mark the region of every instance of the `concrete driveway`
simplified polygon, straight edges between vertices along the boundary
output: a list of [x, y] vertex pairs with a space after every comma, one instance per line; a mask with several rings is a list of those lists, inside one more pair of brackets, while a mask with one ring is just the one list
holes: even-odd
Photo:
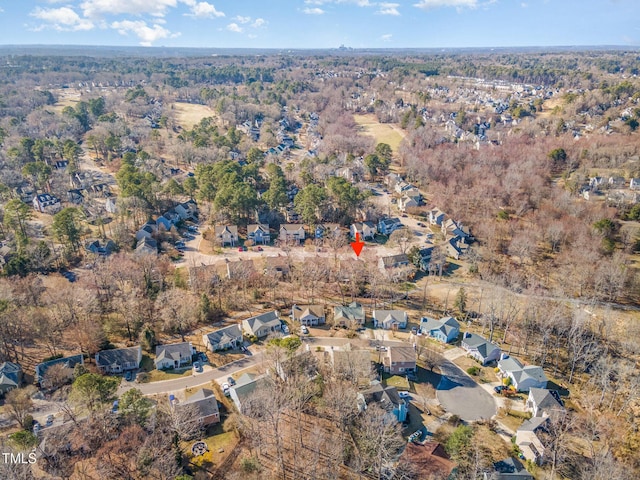
[[493, 396], [471, 379], [468, 375], [452, 362], [445, 360], [440, 367], [442, 373], [442, 377], [437, 387], [436, 395], [440, 403], [446, 411], [459, 416], [462, 420], [471, 421], [482, 419], [489, 419], [496, 414], [496, 405]]

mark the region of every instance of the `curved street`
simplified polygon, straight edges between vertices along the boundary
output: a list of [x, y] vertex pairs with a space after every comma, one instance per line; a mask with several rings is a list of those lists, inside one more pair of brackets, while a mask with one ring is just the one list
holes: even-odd
[[496, 414], [496, 404], [492, 395], [480, 386], [455, 364], [446, 359], [440, 366], [442, 377], [436, 389], [437, 398], [445, 410], [450, 413], [457, 415], [462, 419], [466, 421], [473, 421], [481, 419], [489, 419]]

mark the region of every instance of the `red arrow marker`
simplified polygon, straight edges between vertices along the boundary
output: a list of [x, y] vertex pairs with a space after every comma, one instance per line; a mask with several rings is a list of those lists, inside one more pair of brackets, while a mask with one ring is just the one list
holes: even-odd
[[351, 242], [351, 246], [353, 249], [356, 255], [358, 258], [364, 246], [364, 242], [360, 240], [360, 234], [356, 232], [356, 237], [354, 242]]

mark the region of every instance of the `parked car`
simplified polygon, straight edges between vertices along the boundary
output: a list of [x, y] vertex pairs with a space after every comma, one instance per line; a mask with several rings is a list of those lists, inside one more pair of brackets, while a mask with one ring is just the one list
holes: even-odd
[[114, 413], [116, 413], [118, 411], [119, 407], [119, 401], [117, 400], [116, 399], [113, 403], [111, 412]]
[[505, 391], [506, 387], [501, 385], [499, 386], [494, 387], [494, 391], [498, 394], [501, 394], [504, 389]]
[[134, 377], [134, 375], [132, 371], [127, 371], [125, 374], [125, 379], [128, 381], [133, 381]]
[[34, 420], [33, 423], [33, 431], [34, 435], [38, 435], [42, 427], [40, 423], [36, 420]]
[[417, 222], [417, 226], [421, 227], [425, 227], [425, 224], [421, 222]]
[[282, 332], [285, 334], [289, 334], [290, 332], [289, 327], [285, 324], [283, 324], [282, 327]]
[[262, 250], [264, 249], [260, 246], [257, 246], [256, 250], [260, 252], [264, 251]]
[[226, 382], [222, 384], [222, 389], [225, 396], [230, 396], [230, 385]]
[[411, 398], [410, 394], [408, 392], [404, 391], [399, 391], [398, 394], [399, 397], [403, 399], [406, 399]]
[[414, 326], [411, 330], [411, 332], [413, 335], [417, 335], [418, 333], [418, 329], [415, 327]]
[[307, 327], [303, 325], [301, 328], [301, 333], [304, 334], [309, 334], [309, 331]]
[[54, 415], [50, 414], [49, 414], [46, 419], [46, 426], [49, 427], [53, 424], [54, 420]]
[[228, 385], [234, 386], [236, 383], [234, 379], [232, 378], [234, 377], [229, 377], [228, 376], [227, 381], [230, 384]]
[[193, 363], [193, 369], [196, 373], [200, 373], [203, 372], [203, 367], [201, 363], [197, 361]]

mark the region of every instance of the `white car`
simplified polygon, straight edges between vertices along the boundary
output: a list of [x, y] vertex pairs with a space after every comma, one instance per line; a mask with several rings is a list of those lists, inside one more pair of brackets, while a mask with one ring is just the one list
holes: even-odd
[[301, 328], [301, 333], [304, 334], [309, 334], [309, 331], [307, 327], [303, 325]]
[[230, 396], [230, 388], [229, 384], [225, 382], [226, 383], [223, 383], [221, 387], [222, 387], [223, 392], [225, 396]]

